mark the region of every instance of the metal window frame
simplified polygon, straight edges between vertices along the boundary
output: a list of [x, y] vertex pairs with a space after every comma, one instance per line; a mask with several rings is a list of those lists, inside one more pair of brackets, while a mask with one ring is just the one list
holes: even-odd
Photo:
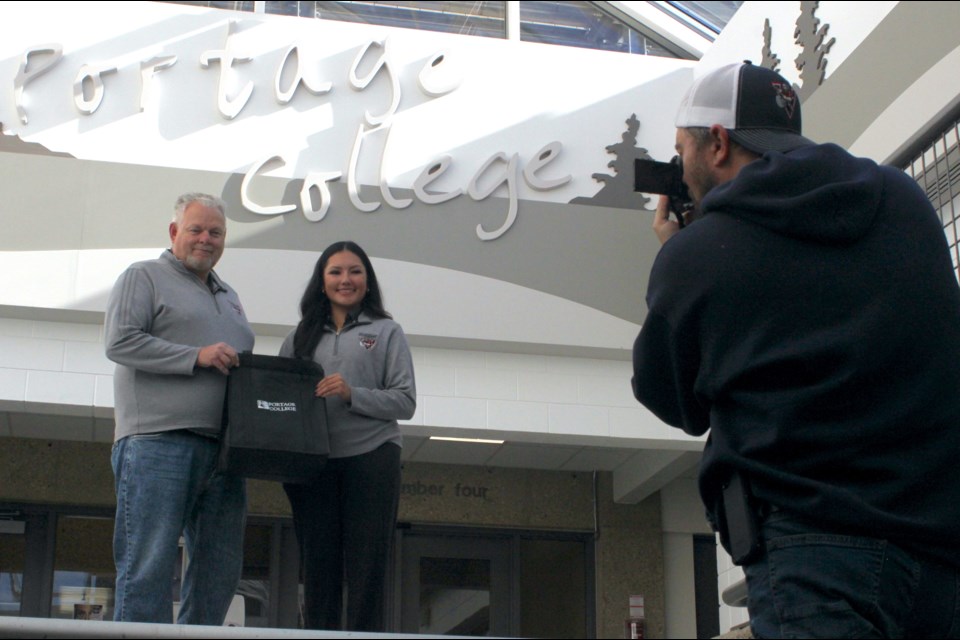
[[943, 228], [948, 241], [956, 275], [960, 280], [960, 116], [952, 118], [946, 125], [941, 125], [934, 129], [935, 134], [924, 139], [923, 146], [911, 156], [909, 160], [898, 163], [905, 172], [918, 182], [940, 217]]

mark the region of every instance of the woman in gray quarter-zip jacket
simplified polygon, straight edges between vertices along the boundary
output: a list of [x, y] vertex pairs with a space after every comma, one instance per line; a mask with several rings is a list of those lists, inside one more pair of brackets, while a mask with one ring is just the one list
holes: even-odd
[[[354, 242], [344, 241], [328, 246], [319, 259], [301, 301], [301, 322], [282, 344], [280, 356], [315, 360], [323, 369], [325, 377], [316, 384], [316, 396], [326, 398], [331, 455], [321, 476], [310, 484], [284, 485], [293, 511], [304, 577], [304, 620], [306, 628], [380, 632], [385, 631], [383, 600], [387, 565], [396, 522], [400, 485], [400, 453], [402, 442], [398, 420], [409, 419], [415, 412], [416, 396], [412, 358], [403, 330], [385, 310], [375, 273], [367, 254]], [[342, 620], [344, 583], [347, 587], [346, 620]]]

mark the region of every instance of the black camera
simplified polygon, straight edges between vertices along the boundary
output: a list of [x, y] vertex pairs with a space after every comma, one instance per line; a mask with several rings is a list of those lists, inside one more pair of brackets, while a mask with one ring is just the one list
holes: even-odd
[[662, 162], [646, 159], [635, 158], [635, 170], [634, 191], [639, 192], [664, 195], [668, 197], [670, 210], [676, 217], [681, 228], [685, 225], [683, 213], [695, 208], [686, 185], [682, 182], [683, 170], [680, 156], [674, 156], [670, 162]]

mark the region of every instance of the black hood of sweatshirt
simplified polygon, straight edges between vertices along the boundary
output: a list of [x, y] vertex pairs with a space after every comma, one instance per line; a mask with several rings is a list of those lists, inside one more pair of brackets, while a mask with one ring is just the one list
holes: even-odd
[[847, 244], [860, 240], [873, 224], [883, 191], [883, 180], [876, 163], [867, 159], [854, 157], [835, 144], [803, 147], [786, 154], [771, 152], [744, 167], [735, 179], [711, 190], [701, 203], [703, 214], [736, 212], [737, 217], [755, 223], [778, 233], [806, 241], [837, 245]]

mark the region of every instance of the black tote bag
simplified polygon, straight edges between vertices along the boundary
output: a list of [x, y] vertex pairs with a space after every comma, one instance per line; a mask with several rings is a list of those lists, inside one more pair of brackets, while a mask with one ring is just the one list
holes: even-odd
[[306, 483], [314, 479], [324, 467], [329, 453], [328, 425], [325, 400], [314, 396], [316, 383], [323, 377], [322, 367], [312, 361], [243, 352], [239, 354], [240, 366], [232, 370], [228, 376], [219, 459], [219, 471], [245, 477], [292, 483]]

